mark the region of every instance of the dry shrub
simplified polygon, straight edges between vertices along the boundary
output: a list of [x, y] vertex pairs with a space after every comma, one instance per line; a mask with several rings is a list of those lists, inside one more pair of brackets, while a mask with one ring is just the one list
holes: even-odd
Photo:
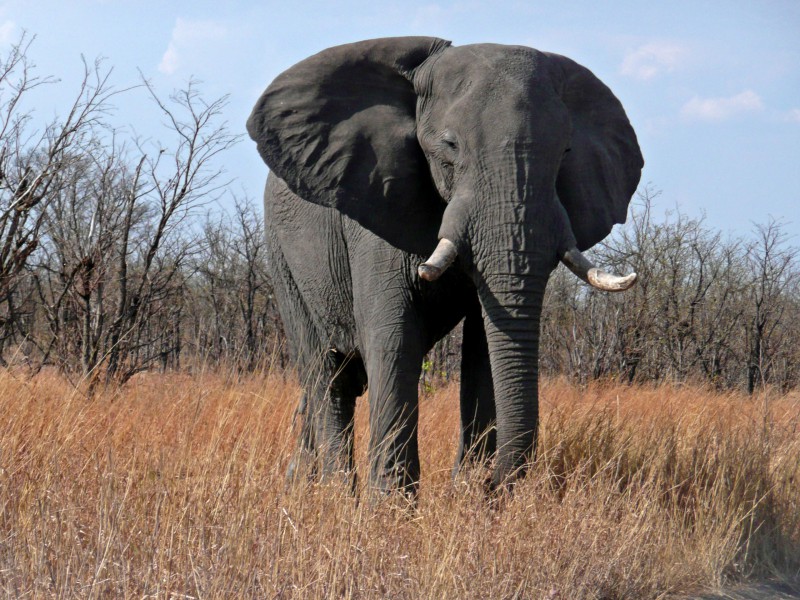
[[[557, 379], [542, 384], [542, 429], [538, 459], [513, 496], [488, 502], [481, 486], [485, 474], [475, 470], [452, 482], [450, 472], [455, 449], [457, 390], [450, 387], [422, 400], [420, 428], [423, 476], [418, 507], [410, 510], [397, 498], [375, 498], [361, 486], [357, 499], [343, 485], [304, 483], [286, 487], [283, 476], [293, 448], [292, 414], [299, 392], [296, 384], [271, 374], [236, 382], [217, 375], [141, 375], [120, 391], [88, 400], [51, 373], [28, 380], [0, 372], [0, 586], [7, 596], [59, 597], [456, 598], [654, 598], [718, 585], [730, 579], [793, 576], [800, 567], [800, 441], [797, 397], [723, 395], [695, 387], [625, 387], [598, 383], [582, 390]], [[357, 463], [365, 473], [366, 403], [361, 400], [357, 413]]]

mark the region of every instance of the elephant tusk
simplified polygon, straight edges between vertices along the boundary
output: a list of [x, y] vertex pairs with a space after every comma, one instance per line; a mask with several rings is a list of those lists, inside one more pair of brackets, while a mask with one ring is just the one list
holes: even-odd
[[604, 291], [613, 292], [625, 291], [634, 285], [637, 279], [636, 273], [631, 273], [626, 276], [615, 276], [596, 268], [575, 246], [564, 253], [561, 260], [569, 269], [581, 279], [596, 288]]
[[428, 260], [418, 267], [418, 272], [420, 277], [428, 281], [436, 281], [453, 262], [457, 256], [457, 251], [455, 245], [448, 239], [442, 238]]

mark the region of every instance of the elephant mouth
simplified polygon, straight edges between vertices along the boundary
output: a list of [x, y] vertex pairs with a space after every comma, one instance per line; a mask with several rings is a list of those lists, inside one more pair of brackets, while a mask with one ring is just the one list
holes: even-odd
[[[633, 272], [625, 276], [615, 276], [598, 268], [574, 245], [560, 256], [559, 260], [579, 278], [596, 289], [608, 292], [619, 292], [627, 290], [637, 282], [637, 274]], [[457, 250], [455, 244], [446, 238], [442, 238], [429, 258], [418, 267], [419, 276], [426, 281], [435, 281], [450, 267], [457, 257]]]

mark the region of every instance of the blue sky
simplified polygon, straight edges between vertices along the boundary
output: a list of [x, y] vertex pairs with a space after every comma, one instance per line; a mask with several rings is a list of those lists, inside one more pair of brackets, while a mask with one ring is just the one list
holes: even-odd
[[[587, 66], [606, 82], [622, 101], [637, 132], [646, 162], [643, 179], [662, 191], [655, 208], [660, 212], [677, 206], [694, 217], [704, 213], [709, 226], [737, 235], [749, 232], [753, 222], [765, 222], [769, 215], [787, 222], [787, 229], [800, 243], [800, 1], [587, 1], [427, 1], [339, 0], [335, 2], [273, 1], [27, 0], [0, 1], [0, 52], [24, 30], [38, 36], [30, 52], [40, 75], [57, 75], [62, 83], [50, 88], [39, 114], [50, 115], [75, 90], [81, 70], [80, 56], [103, 56], [114, 69], [112, 80], [119, 88], [136, 83], [139, 68], [163, 95], [185, 84], [191, 75], [201, 80], [206, 96], [231, 95], [226, 117], [232, 130], [244, 132], [244, 123], [258, 95], [277, 74], [299, 60], [326, 47], [367, 38], [400, 35], [429, 35], [447, 38], [458, 44], [485, 42], [521, 44], [564, 54]], [[236, 193], [260, 197], [266, 170], [247, 138], [223, 159]], [[143, 90], [120, 96], [114, 123], [134, 126], [139, 133], [154, 136], [156, 115]]]

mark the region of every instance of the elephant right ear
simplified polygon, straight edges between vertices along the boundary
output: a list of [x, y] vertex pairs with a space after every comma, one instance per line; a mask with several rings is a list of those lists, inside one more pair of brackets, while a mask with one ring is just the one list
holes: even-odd
[[449, 42], [431, 37], [402, 37], [370, 40], [327, 49], [295, 65], [277, 77], [257, 102], [247, 124], [248, 134], [256, 142], [260, 154], [272, 171], [285, 181], [291, 190], [303, 199], [340, 210], [368, 227], [385, 208], [413, 210], [421, 197], [427, 196], [430, 178], [427, 163], [416, 138], [416, 95], [409, 77], [426, 59], [447, 47]]
[[568, 110], [572, 124], [572, 137], [569, 151], [563, 158], [556, 183], [558, 197], [569, 216], [579, 249], [584, 250], [604, 239], [611, 231], [615, 223], [625, 223], [628, 205], [638, 185], [644, 163], [635, 133], [620, 102], [609, 89], [588, 69], [563, 56], [546, 53], [553, 68], [554, 81]]

